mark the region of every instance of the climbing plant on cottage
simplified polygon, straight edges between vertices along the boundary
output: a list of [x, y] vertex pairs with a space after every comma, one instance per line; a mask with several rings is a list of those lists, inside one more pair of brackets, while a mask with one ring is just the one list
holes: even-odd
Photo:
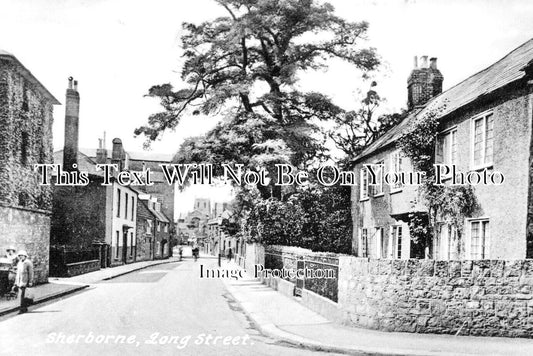
[[[439, 117], [445, 106], [430, 110], [412, 123], [408, 130], [400, 137], [397, 144], [404, 155], [408, 157], [412, 163], [414, 170], [425, 172], [426, 180], [419, 187], [419, 193], [428, 210], [428, 219], [423, 219], [410, 213], [409, 226], [414, 243], [422, 242], [428, 247], [432, 246], [431, 239], [436, 233], [437, 221], [445, 221], [451, 224], [456, 232], [456, 239], [460, 242], [463, 234], [464, 219], [472, 217], [478, 207], [472, 185], [459, 185], [455, 186], [435, 185], [435, 168], [434, 170], [436, 140], [439, 129]], [[461, 243], [456, 243], [457, 249], [461, 248]]]

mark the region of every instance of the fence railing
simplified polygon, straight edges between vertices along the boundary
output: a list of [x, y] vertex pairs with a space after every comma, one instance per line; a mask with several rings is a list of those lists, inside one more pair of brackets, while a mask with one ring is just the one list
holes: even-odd
[[300, 296], [303, 289], [310, 291], [336, 302], [338, 301], [338, 277], [339, 271], [338, 262], [338, 258], [334, 257], [326, 256], [322, 254], [301, 254], [267, 249], [265, 252], [265, 268], [273, 270], [293, 270], [297, 277], [291, 278], [287, 275], [283, 275], [282, 278], [295, 284], [295, 294]]

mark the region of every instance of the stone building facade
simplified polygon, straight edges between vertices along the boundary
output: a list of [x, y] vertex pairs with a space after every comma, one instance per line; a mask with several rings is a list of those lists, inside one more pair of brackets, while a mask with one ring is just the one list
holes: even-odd
[[136, 230], [137, 242], [137, 246], [136, 261], [160, 259], [170, 257], [172, 247], [170, 243], [171, 233], [171, 222], [162, 211], [161, 204], [158, 199], [147, 194], [139, 194], [137, 213], [137, 226]]
[[52, 163], [52, 138], [53, 106], [61, 104], [54, 97], [16, 57], [0, 49], [0, 247], [2, 251], [8, 245], [13, 245], [18, 249], [26, 249], [35, 266], [36, 282], [43, 283], [47, 281], [48, 275], [50, 230], [50, 215], [52, 199], [50, 186], [39, 186], [38, 173], [33, 168], [34, 164]]
[[[415, 68], [409, 79], [408, 105], [411, 110], [404, 120], [381, 137], [354, 159], [354, 168], [359, 179], [352, 191], [352, 206], [354, 226], [353, 250], [356, 255], [362, 257], [401, 259], [432, 257], [441, 260], [522, 259], [533, 256], [532, 238], [527, 226], [532, 220], [531, 181], [533, 97], [532, 67], [533, 55], [533, 40], [529, 40], [494, 64], [437, 96], [442, 85], [442, 73], [430, 73], [436, 70], [436, 59], [432, 60], [429, 68], [423, 68], [429, 75], [419, 75], [421, 68]], [[403, 156], [396, 145], [398, 138], [418, 120], [423, 120], [433, 112], [437, 112], [440, 124], [436, 140], [435, 163], [455, 165], [458, 172], [500, 173], [506, 178], [502, 185], [473, 185], [477, 207], [472, 215], [464, 219], [462, 231], [455, 231], [446, 216], [438, 217], [435, 235], [429, 247], [416, 245], [411, 242], [408, 220], [414, 214], [427, 219], [427, 210], [416, 185], [386, 184], [370, 185], [364, 164], [384, 164], [383, 172], [412, 172], [412, 166], [407, 157]], [[420, 79], [425, 81], [418, 92], [412, 92], [415, 86], [412, 82]]]
[[[96, 169], [97, 163], [108, 163], [107, 154], [102, 146], [98, 149], [98, 157], [94, 159], [80, 152], [78, 144], [80, 97], [76, 82], [70, 77], [66, 95], [65, 136], [65, 144], [63, 149], [54, 153], [54, 163], [62, 167], [63, 171], [70, 171], [87, 172], [89, 184], [78, 186], [57, 184], [57, 174], [54, 179], [53, 190], [52, 231], [51, 238], [52, 248], [67, 249], [73, 252], [99, 248], [100, 267], [107, 267], [134, 262], [136, 255], [136, 225], [138, 192], [129, 187], [120, 185], [113, 176], [109, 185], [103, 185], [103, 172]], [[119, 163], [122, 169], [124, 164], [122, 143], [120, 139], [115, 138], [111, 163]], [[90, 261], [75, 261], [81, 263]]]

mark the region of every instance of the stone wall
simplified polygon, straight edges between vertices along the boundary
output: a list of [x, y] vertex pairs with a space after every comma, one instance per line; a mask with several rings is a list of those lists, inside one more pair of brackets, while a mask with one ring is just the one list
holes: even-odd
[[341, 256], [339, 260], [339, 307], [343, 310], [346, 323], [356, 326], [391, 331], [493, 336], [533, 337], [533, 260], [515, 260], [511, 261], [495, 260], [464, 261], [402, 260], [378, 260]]
[[[331, 320], [351, 326], [395, 332], [411, 332], [462, 335], [514, 337], [533, 337], [533, 260], [496, 260], [456, 261], [371, 259], [337, 254], [338, 264], [338, 278], [333, 280], [337, 287], [337, 302], [319, 290], [302, 289], [300, 303]], [[251, 245], [247, 244], [246, 268], [249, 273], [253, 273], [253, 264], [260, 262], [268, 269], [272, 252], [284, 255], [289, 252], [306, 252], [307, 257], [317, 254], [309, 251], [292, 247]], [[261, 281], [289, 297], [297, 286], [296, 281], [290, 281], [272, 277]], [[269, 268], [280, 268], [281, 264]], [[263, 264], [258, 256], [263, 256]]]
[[71, 263], [66, 265], [66, 277], [71, 277], [91, 272], [95, 271], [100, 270], [100, 261], [98, 260], [93, 260], [89, 261], [85, 261], [76, 263]]
[[6, 206], [0, 204], [0, 247], [3, 254], [6, 246], [13, 245], [17, 250], [25, 249], [34, 265], [35, 279], [35, 283], [45, 283], [48, 281], [49, 269], [49, 250], [50, 228], [50, 216], [47, 212]]

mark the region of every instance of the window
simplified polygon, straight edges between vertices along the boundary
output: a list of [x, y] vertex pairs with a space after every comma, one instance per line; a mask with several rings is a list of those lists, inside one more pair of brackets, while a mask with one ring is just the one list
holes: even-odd
[[366, 228], [362, 228], [360, 231], [360, 257], [368, 257], [368, 231]]
[[167, 233], [168, 233], [168, 224], [165, 223], [164, 226], [164, 232]]
[[131, 198], [131, 220], [134, 221], [135, 205], [135, 200], [133, 195]]
[[121, 201], [121, 193], [120, 189], [117, 189], [117, 215], [115, 216], [120, 217]]
[[483, 220], [475, 220], [470, 222], [470, 258], [474, 260], [483, 259], [488, 259], [489, 232], [489, 222], [488, 218]]
[[152, 232], [152, 220], [146, 220], [147, 224], [146, 225], [146, 234], [151, 234]]
[[115, 258], [118, 259], [119, 257], [119, 245], [120, 235], [120, 231], [116, 231], [116, 243]]
[[472, 145], [472, 164], [474, 169], [492, 165], [493, 161], [493, 114], [492, 113], [487, 113], [472, 119], [473, 132]]
[[376, 258], [385, 258], [386, 256], [386, 249], [385, 240], [383, 235], [384, 231], [383, 227], [377, 227], [375, 228], [376, 248]]
[[124, 218], [127, 219], [128, 213], [128, 195], [129, 194], [125, 193], [125, 206], [124, 213], [125, 211]]
[[402, 257], [402, 226], [397, 225], [391, 227], [391, 242], [390, 246], [391, 246], [390, 252], [392, 258], [395, 259], [401, 259]]
[[373, 171], [376, 175], [376, 182], [377, 184], [371, 186], [372, 190], [372, 195], [374, 196], [378, 196], [383, 195], [383, 182], [384, 166], [384, 162], [378, 162], [372, 167]]
[[161, 225], [160, 221], [157, 221], [157, 231], [160, 232], [161, 230]]
[[363, 200], [368, 198], [368, 173], [365, 167], [361, 168], [360, 190], [360, 200]]
[[454, 128], [438, 135], [436, 140], [435, 157], [435, 163], [439, 164], [452, 165], [457, 163], [457, 140], [456, 142], [457, 129]]
[[[401, 172], [402, 172], [402, 157], [399, 151], [397, 151], [391, 154], [391, 162], [392, 172], [397, 173], [397, 174]], [[403, 185], [399, 179], [392, 187], [391, 190], [392, 192], [397, 191], [402, 189]]]

